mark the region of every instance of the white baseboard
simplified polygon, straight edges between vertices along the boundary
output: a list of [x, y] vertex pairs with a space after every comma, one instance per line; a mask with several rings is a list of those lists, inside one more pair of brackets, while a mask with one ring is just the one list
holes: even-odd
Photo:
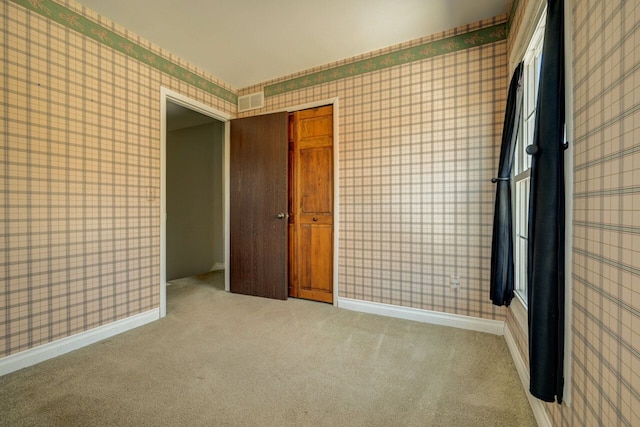
[[504, 327], [504, 322], [495, 320], [483, 319], [468, 316], [452, 314], [420, 309], [404, 307], [380, 303], [352, 299], [339, 297], [337, 305], [338, 307], [350, 310], [398, 318], [426, 323], [448, 326], [498, 335], [503, 335]]
[[225, 263], [215, 263], [211, 268], [210, 272], [211, 271], [225, 270]]
[[142, 313], [123, 319], [83, 332], [12, 355], [0, 359], [0, 376], [5, 375], [86, 346], [154, 321], [160, 318], [158, 309], [153, 310]]
[[539, 427], [552, 427], [552, 424], [548, 414], [545, 409], [543, 402], [531, 395], [529, 391], [529, 380], [530, 382], [529, 372], [523, 359], [518, 349], [514, 338], [507, 324], [505, 324], [504, 331], [504, 337], [510, 352], [523, 386], [533, 412], [535, 418]]

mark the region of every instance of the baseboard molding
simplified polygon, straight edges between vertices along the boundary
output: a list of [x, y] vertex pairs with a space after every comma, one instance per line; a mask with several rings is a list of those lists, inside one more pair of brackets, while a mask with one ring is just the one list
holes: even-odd
[[504, 327], [504, 322], [495, 320], [483, 319], [468, 316], [452, 314], [420, 309], [404, 307], [386, 304], [339, 297], [337, 306], [344, 309], [398, 318], [426, 323], [441, 325], [482, 332], [498, 335], [503, 335]]
[[211, 271], [225, 270], [225, 264], [223, 263], [215, 263], [211, 268], [210, 272]]
[[524, 388], [525, 393], [528, 399], [535, 418], [539, 427], [552, 427], [552, 424], [548, 414], [544, 407], [544, 403], [530, 394], [529, 389], [529, 372], [526, 366], [526, 364], [518, 349], [514, 338], [507, 324], [505, 324], [504, 331], [504, 337]]
[[2, 376], [39, 363], [44, 361], [78, 349], [157, 320], [160, 318], [158, 309], [153, 310], [142, 313], [120, 320], [46, 344], [11, 355], [5, 357], [0, 359], [0, 376]]

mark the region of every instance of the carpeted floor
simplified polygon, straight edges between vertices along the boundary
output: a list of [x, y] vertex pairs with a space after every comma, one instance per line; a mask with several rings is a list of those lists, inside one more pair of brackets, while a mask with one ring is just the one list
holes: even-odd
[[503, 337], [342, 310], [325, 304], [301, 300], [277, 301], [231, 294], [223, 291], [223, 271], [175, 281], [167, 289], [167, 318], [93, 345], [0, 378], [0, 425], [111, 425], [304, 426], [535, 426], [535, 421]]

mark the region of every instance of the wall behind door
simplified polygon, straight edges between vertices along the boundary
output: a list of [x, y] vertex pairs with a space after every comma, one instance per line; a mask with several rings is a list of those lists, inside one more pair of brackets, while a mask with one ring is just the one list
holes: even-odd
[[214, 265], [224, 263], [222, 171], [223, 124], [217, 121], [208, 124], [167, 132], [167, 280], [190, 276], [210, 271]]

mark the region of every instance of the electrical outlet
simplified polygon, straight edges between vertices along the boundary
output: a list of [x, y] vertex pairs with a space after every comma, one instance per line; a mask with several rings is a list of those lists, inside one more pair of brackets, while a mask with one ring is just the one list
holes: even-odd
[[455, 289], [459, 288], [459, 277], [456, 275], [451, 275], [450, 278], [450, 283], [451, 287]]

